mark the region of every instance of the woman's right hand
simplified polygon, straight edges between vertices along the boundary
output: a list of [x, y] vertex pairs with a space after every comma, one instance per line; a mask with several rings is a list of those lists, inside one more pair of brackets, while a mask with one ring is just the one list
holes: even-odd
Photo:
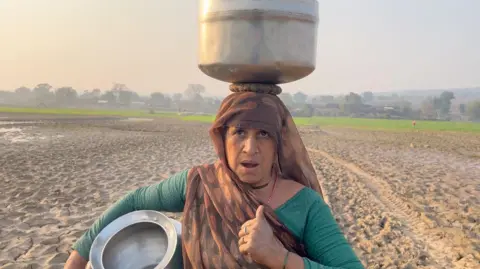
[[69, 257], [65, 264], [64, 269], [85, 269], [87, 265], [88, 261], [85, 259], [84, 259], [76, 250], [72, 252]]

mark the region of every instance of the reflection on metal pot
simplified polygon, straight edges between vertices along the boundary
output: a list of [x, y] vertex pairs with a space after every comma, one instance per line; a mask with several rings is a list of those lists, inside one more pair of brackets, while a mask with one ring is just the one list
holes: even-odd
[[222, 81], [234, 83], [256, 83], [275, 84], [291, 82], [305, 77], [314, 71], [316, 62], [318, 15], [318, 2], [314, 0], [280, 0], [276, 1], [266, 0], [200, 0], [199, 43], [199, 67], [206, 75]]
[[177, 221], [171, 219], [159, 212], [146, 210], [142, 210], [129, 213], [115, 220], [102, 230], [93, 243], [90, 253], [90, 260], [92, 269], [136, 269], [134, 268], [144, 269], [183, 268], [181, 252], [181, 224]]

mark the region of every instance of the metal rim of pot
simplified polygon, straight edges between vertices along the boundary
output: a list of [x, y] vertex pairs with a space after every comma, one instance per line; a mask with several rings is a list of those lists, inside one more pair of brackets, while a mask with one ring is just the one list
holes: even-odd
[[103, 255], [106, 247], [111, 239], [122, 230], [130, 226], [140, 223], [152, 223], [158, 225], [166, 234], [168, 241], [167, 249], [161, 262], [156, 265], [155, 269], [165, 268], [173, 257], [175, 252], [178, 241], [176, 228], [174, 224], [170, 221], [168, 217], [158, 211], [148, 210], [139, 210], [124, 215], [116, 219], [108, 225], [98, 234], [93, 243], [89, 255], [89, 259], [93, 269], [105, 269], [103, 262]]

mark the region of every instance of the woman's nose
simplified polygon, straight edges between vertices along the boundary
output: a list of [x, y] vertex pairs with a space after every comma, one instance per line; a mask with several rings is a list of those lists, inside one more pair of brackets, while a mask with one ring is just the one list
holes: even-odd
[[245, 153], [250, 154], [254, 154], [258, 152], [257, 146], [257, 142], [255, 138], [251, 137], [250, 137], [245, 140], [243, 149]]

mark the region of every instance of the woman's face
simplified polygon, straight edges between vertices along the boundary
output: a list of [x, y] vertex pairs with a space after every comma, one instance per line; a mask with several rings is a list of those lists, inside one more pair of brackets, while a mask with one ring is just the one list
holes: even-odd
[[272, 137], [265, 131], [257, 129], [245, 129], [234, 127], [228, 127], [225, 136], [225, 148], [227, 161], [229, 166], [242, 182], [253, 185], [260, 185], [269, 181], [271, 176], [271, 171], [275, 156], [275, 143]]

